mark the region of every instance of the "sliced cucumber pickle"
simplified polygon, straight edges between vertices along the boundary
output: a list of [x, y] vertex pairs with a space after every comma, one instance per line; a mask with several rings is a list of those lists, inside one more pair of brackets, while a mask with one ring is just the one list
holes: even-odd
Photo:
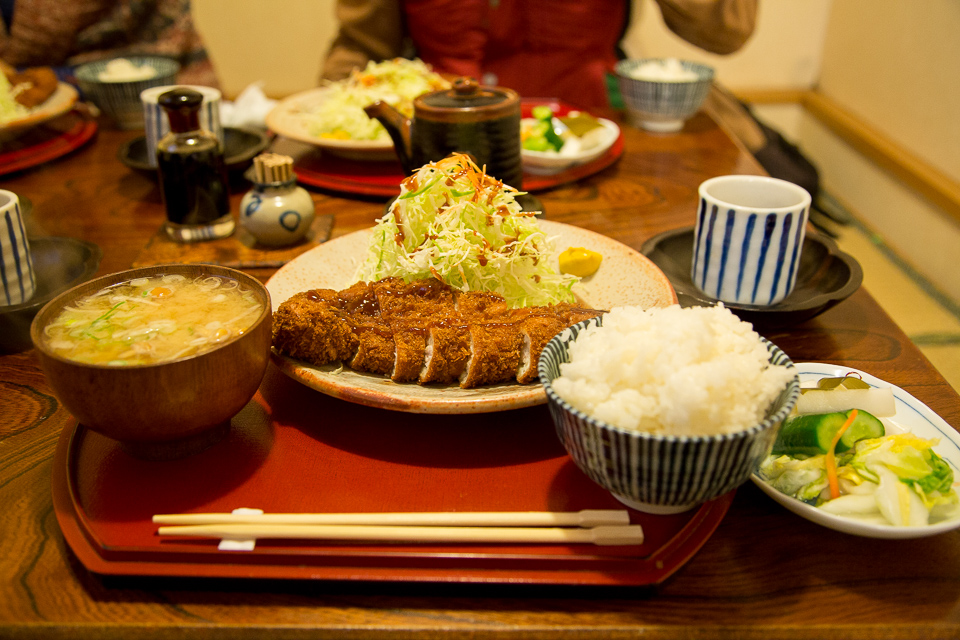
[[[843, 434], [837, 444], [836, 451], [841, 452], [853, 448], [854, 445], [861, 440], [881, 437], [885, 435], [885, 429], [882, 423], [878, 418], [866, 411], [859, 409], [857, 415], [853, 422]], [[850, 413], [849, 411], [844, 414], [846, 420]]]
[[[827, 453], [835, 435], [847, 420], [850, 412], [836, 412], [832, 413], [800, 415], [789, 418], [782, 426], [771, 452], [777, 455], [800, 455], [813, 456]], [[858, 415], [841, 437], [836, 446], [835, 452], [843, 452], [849, 450], [860, 440], [881, 437], [886, 433], [881, 421], [866, 411], [858, 410]]]

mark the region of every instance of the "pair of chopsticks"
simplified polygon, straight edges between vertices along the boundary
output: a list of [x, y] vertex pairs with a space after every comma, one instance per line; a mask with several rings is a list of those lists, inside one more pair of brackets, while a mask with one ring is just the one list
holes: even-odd
[[269, 514], [251, 509], [239, 509], [230, 513], [182, 514], [153, 515], [159, 535], [210, 538], [244, 541], [263, 539], [313, 539], [392, 542], [401, 543], [536, 543], [622, 545], [640, 545], [644, 539], [641, 525], [629, 525], [629, 513], [624, 510], [584, 510], [576, 512], [520, 512], [354, 513], [279, 513]]

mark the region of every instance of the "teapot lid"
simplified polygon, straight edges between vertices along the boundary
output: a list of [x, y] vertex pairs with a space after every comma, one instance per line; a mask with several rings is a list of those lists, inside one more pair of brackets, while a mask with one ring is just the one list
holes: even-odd
[[501, 118], [520, 113], [520, 99], [518, 94], [511, 89], [499, 87], [481, 86], [475, 79], [468, 77], [460, 77], [455, 80], [451, 88], [422, 95], [414, 99], [415, 118], [446, 122], [475, 122]]

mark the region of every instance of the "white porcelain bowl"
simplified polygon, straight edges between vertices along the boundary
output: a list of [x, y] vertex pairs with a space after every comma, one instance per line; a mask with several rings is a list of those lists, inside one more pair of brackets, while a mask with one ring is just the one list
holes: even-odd
[[[560, 152], [548, 151], [534, 151], [526, 149], [521, 150], [523, 168], [525, 172], [536, 175], [550, 175], [591, 162], [600, 157], [611, 147], [620, 135], [620, 128], [613, 122], [607, 119], [597, 118], [602, 127], [586, 139], [591, 143], [589, 146], [576, 148], [568, 143]], [[534, 118], [525, 118], [521, 123], [534, 122]]]

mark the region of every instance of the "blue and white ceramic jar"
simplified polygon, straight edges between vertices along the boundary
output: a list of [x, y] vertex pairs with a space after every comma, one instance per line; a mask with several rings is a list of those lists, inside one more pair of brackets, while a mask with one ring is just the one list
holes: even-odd
[[312, 198], [306, 190], [298, 186], [292, 169], [293, 161], [291, 157], [270, 153], [264, 153], [254, 159], [255, 186], [243, 198], [240, 205], [240, 225], [261, 244], [268, 246], [284, 246], [293, 244], [303, 239], [310, 229], [315, 217], [315, 206]]

